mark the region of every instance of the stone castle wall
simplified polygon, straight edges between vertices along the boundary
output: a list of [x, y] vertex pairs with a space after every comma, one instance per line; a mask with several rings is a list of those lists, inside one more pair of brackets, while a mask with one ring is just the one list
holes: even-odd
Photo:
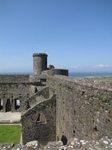
[[40, 141], [39, 142], [42, 146], [47, 144], [47, 142], [51, 141], [55, 141], [56, 139], [56, 106], [56, 96], [54, 95], [49, 98], [50, 99], [44, 99], [40, 101], [42, 102], [37, 103], [35, 106], [30, 109], [29, 109], [23, 114], [21, 118], [22, 126], [22, 132], [23, 142], [24, 144], [29, 141], [36, 140]]
[[27, 100], [29, 104], [29, 107], [31, 107], [35, 105], [40, 102], [41, 102], [41, 100], [50, 98], [49, 97], [49, 87], [44, 87], [44, 88], [37, 92], [28, 99]]
[[54, 90], [56, 94], [56, 136], [57, 140], [62, 140], [64, 136], [65, 142], [67, 142], [67, 139], [74, 138], [72, 137], [76, 137], [79, 139], [88, 139], [86, 140], [94, 139], [96, 140], [102, 137], [107, 136], [110, 138], [112, 137], [112, 85], [110, 84], [101, 83], [97, 83], [88, 79], [72, 79], [68, 77], [60, 76], [47, 76], [47, 86], [49, 86], [49, 88]]
[[[5, 112], [8, 111], [23, 111], [21, 122], [22, 124], [22, 129], [23, 143], [25, 143], [34, 140], [38, 140], [41, 145], [46, 145], [50, 141], [61, 140], [65, 145], [68, 140], [75, 137], [79, 139], [90, 140], [97, 140], [103, 137], [108, 136], [108, 138], [112, 138], [112, 83], [107, 83], [94, 81], [90, 79], [83, 79], [75, 78], [75, 79], [68, 77], [68, 70], [64, 69], [55, 69], [47, 70], [47, 55], [43, 53], [41, 54], [37, 53], [32, 56], [34, 57], [33, 61], [34, 67], [33, 65], [34, 75], [0, 75], [0, 110]], [[18, 99], [20, 102], [20, 109], [16, 104]], [[1, 105], [3, 102], [3, 106]]]
[[29, 83], [29, 75], [0, 75], [0, 83]]
[[68, 76], [68, 70], [66, 69], [53, 69], [49, 70], [46, 70], [42, 72], [42, 75], [61, 75]]
[[[31, 81], [32, 79], [33, 78], [29, 75], [0, 75], [0, 111], [1, 110], [5, 111], [3, 112], [10, 111], [17, 111], [18, 107], [18, 105], [16, 108], [16, 101], [19, 100], [21, 104], [20, 105], [19, 111], [24, 111], [25, 109], [25, 101], [37, 91], [38, 91], [39, 86], [41, 86], [41, 82], [38, 80], [36, 81], [35, 79], [35, 82]], [[2, 102], [3, 104], [3, 106], [1, 106]]]

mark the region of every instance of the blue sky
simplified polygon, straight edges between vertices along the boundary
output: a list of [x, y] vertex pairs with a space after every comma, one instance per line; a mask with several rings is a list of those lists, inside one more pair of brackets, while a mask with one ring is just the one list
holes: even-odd
[[0, 0], [0, 73], [33, 72], [33, 58], [32, 56], [34, 52], [44, 52], [48, 54], [48, 65], [53, 64], [57, 68], [67, 68], [71, 71], [77, 72], [82, 71], [112, 71], [112, 0]]

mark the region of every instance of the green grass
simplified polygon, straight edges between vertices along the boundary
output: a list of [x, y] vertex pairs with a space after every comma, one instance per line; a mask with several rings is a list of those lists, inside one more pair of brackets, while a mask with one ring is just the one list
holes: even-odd
[[112, 82], [112, 76], [108, 77], [104, 76], [106, 77], [92, 77], [93, 80], [96, 80], [106, 82], [104, 81], [108, 82]]
[[0, 143], [14, 143], [14, 145], [16, 145], [20, 143], [21, 130], [21, 126], [19, 125], [0, 125]]

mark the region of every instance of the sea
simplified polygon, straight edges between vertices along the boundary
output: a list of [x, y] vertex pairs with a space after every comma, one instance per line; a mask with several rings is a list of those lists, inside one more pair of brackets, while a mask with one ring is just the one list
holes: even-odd
[[[92, 77], [96, 76], [100, 77], [98, 76], [112, 76], [112, 72], [69, 72], [69, 76], [72, 77], [91, 77], [92, 75]], [[20, 73], [16, 72], [17, 73], [13, 72], [11, 73], [0, 73], [0, 75], [6, 75], [4, 74], [8, 75], [6, 74], [10, 75], [14, 75], [19, 74], [21, 75], [25, 74], [25, 75], [29, 74], [33, 75], [33, 72], [18, 72]]]
[[69, 72], [69, 76], [72, 77], [88, 77], [92, 76], [96, 77], [99, 76], [97, 77], [102, 76], [112, 76], [112, 72]]

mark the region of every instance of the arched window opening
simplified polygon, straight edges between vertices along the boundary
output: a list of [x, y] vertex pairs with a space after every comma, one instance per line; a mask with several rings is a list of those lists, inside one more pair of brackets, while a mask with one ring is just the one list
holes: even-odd
[[40, 115], [39, 113], [37, 120], [37, 122], [40, 122]]
[[46, 123], [46, 119], [44, 114], [43, 113], [39, 113], [38, 117], [37, 118], [37, 123], [40, 123], [38, 122], [42, 123]]
[[20, 108], [20, 101], [21, 100], [17, 99], [15, 101], [15, 108], [16, 110]]
[[3, 110], [3, 101], [0, 97], [0, 111]]

